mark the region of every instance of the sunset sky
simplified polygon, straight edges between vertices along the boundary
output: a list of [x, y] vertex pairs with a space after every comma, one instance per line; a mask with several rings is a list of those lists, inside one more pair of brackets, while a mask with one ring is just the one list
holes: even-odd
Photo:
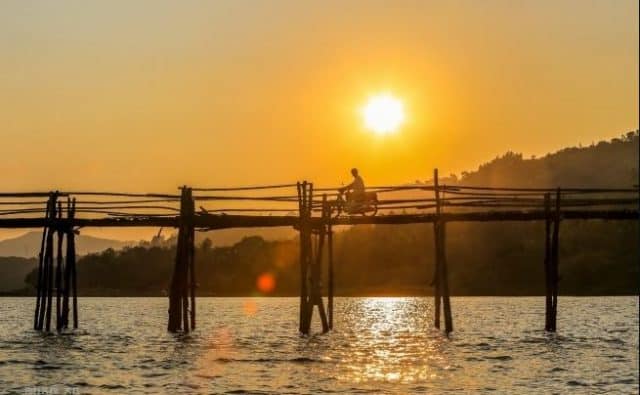
[[[306, 178], [327, 186], [350, 180], [348, 170], [356, 165], [369, 184], [398, 183], [429, 178], [435, 166], [445, 174], [470, 169], [508, 150], [539, 155], [570, 145], [586, 144], [638, 128], [638, 1], [315, 1], [210, 1], [60, 2], [6, 1], [0, 2], [0, 109], [2, 190], [90, 189], [144, 191], [174, 191], [177, 185], [218, 186], [288, 182]], [[396, 133], [380, 136], [365, 129], [360, 110], [370, 96], [388, 91], [403, 102], [406, 120]]]

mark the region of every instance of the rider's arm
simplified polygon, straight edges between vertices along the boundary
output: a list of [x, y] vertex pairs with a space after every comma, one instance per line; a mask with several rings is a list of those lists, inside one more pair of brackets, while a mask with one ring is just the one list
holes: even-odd
[[355, 183], [355, 181], [353, 181], [353, 182], [341, 188], [344, 190], [347, 191], [352, 189]]

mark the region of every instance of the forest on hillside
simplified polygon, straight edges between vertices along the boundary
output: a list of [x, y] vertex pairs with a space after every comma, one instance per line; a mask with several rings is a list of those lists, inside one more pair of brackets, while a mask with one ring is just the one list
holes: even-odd
[[[543, 293], [544, 223], [452, 223], [447, 225], [447, 255], [449, 263], [451, 291], [453, 295], [535, 295]], [[409, 295], [430, 294], [434, 266], [434, 238], [432, 224], [360, 226], [343, 229], [336, 233], [334, 246], [336, 290], [338, 295]], [[630, 187], [638, 184], [638, 132], [634, 131], [613, 140], [584, 147], [569, 148], [540, 158], [524, 159], [521, 154], [509, 153], [481, 166], [476, 170], [447, 181], [468, 185], [502, 185], [532, 187], [578, 186], [585, 187]], [[638, 294], [639, 230], [637, 221], [563, 221], [560, 228], [560, 290], [561, 294], [596, 295]], [[270, 295], [297, 295], [299, 286], [298, 247], [296, 240], [267, 241], [260, 237], [247, 237], [233, 246], [215, 247], [209, 238], [199, 242], [195, 253], [199, 295], [261, 295], [256, 286], [258, 276], [272, 274], [276, 285]], [[158, 246], [147, 245], [107, 251], [82, 257], [78, 263], [79, 293], [87, 295], [166, 295], [175, 257], [175, 245], [166, 243]], [[36, 272], [32, 270], [26, 281], [34, 288]]]

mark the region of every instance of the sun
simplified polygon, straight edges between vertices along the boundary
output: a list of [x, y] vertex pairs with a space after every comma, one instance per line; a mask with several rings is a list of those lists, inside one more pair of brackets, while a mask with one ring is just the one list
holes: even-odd
[[370, 97], [362, 110], [362, 114], [364, 122], [366, 128], [377, 134], [382, 135], [396, 132], [405, 119], [403, 103], [392, 95], [388, 93], [383, 93]]

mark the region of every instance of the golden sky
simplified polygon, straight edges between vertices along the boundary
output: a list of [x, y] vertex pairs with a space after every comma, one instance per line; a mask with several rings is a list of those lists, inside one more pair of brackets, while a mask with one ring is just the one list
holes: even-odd
[[[350, 180], [348, 169], [357, 166], [369, 184], [397, 183], [430, 178], [434, 166], [444, 174], [470, 169], [508, 150], [539, 155], [570, 145], [585, 144], [638, 128], [638, 1], [336, 1], [64, 1], [60, 2], [4, 1], [0, 3], [0, 107], [2, 189], [9, 190], [86, 189], [173, 192], [176, 185], [215, 186], [290, 182], [305, 178], [327, 186]], [[394, 135], [377, 136], [364, 129], [359, 110], [368, 97], [378, 92], [391, 92], [404, 102], [407, 121]]]

